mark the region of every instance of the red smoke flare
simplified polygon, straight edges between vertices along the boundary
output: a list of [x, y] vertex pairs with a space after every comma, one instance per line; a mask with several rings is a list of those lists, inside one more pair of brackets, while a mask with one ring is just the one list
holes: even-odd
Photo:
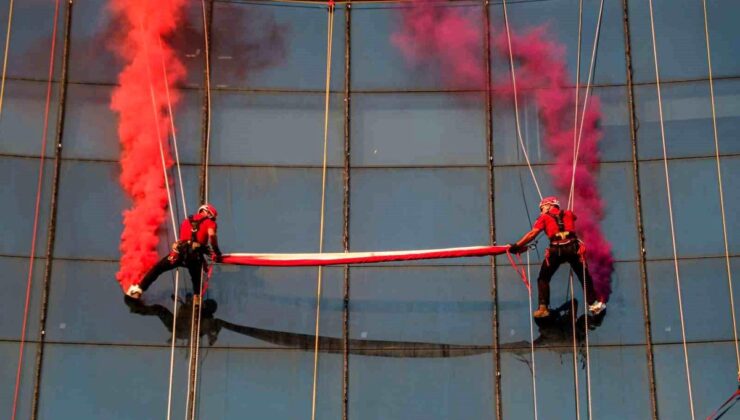
[[[534, 99], [540, 110], [541, 121], [545, 129], [545, 143], [555, 159], [551, 173], [552, 183], [564, 203], [569, 194], [573, 164], [575, 98], [573, 90], [562, 88], [570, 84], [563, 55], [563, 48], [549, 37], [545, 27], [539, 27], [524, 35], [511, 34], [512, 48], [516, 68], [518, 100]], [[477, 19], [458, 8], [434, 6], [423, 0], [416, 0], [411, 8], [401, 11], [403, 26], [391, 39], [411, 64], [417, 65], [421, 62], [428, 65], [451, 87], [457, 87], [472, 80], [479, 84], [484, 79], [485, 71], [481, 41], [483, 36]], [[593, 96], [583, 119], [583, 129], [575, 177], [574, 203], [578, 221], [579, 234], [586, 244], [588, 264], [598, 296], [606, 300], [611, 292], [610, 279], [613, 269], [611, 247], [601, 231], [599, 224], [605, 214], [596, 181], [600, 157], [597, 144], [601, 136], [598, 124], [601, 115], [599, 101]], [[510, 75], [506, 74], [495, 81], [492, 90], [497, 96], [512, 99], [513, 91]], [[505, 31], [494, 38], [492, 54], [499, 54], [502, 60], [509, 61], [509, 48]]]
[[[166, 218], [167, 194], [159, 148], [162, 143], [165, 154], [165, 165], [168, 169], [173, 164], [166, 143], [170, 127], [167, 106], [165, 79], [162, 67], [163, 57], [166, 68], [172, 103], [176, 103], [179, 96], [172, 87], [185, 76], [185, 69], [164, 39], [178, 24], [185, 0], [111, 0], [110, 7], [122, 18], [116, 20], [121, 26], [122, 35], [120, 44], [114, 50], [127, 64], [119, 75], [119, 86], [114, 90], [110, 107], [119, 114], [118, 134], [121, 145], [120, 163], [121, 167], [120, 184], [132, 200], [132, 207], [123, 212], [124, 227], [120, 247], [121, 254], [120, 267], [116, 277], [124, 291], [133, 283], [138, 283], [143, 275], [157, 260], [158, 230]], [[154, 105], [150, 89], [154, 90]]]

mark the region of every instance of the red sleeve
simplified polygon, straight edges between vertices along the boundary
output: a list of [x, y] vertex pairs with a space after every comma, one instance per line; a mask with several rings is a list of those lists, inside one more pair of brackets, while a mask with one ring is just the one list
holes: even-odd
[[570, 215], [572, 217], [573, 221], [577, 220], [577, 217], [574, 212], [570, 211], [571, 210], [566, 210], [566, 213]]
[[538, 217], [533, 226], [533, 229], [536, 229], [540, 231], [544, 230], [546, 225], [545, 219], [546, 215], [542, 215]]

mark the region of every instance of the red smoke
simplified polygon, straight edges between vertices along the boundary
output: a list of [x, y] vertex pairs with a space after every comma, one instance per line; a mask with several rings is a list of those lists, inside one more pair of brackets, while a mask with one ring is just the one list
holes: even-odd
[[[555, 160], [551, 172], [553, 185], [564, 204], [569, 194], [573, 164], [575, 96], [573, 89], [563, 87], [571, 85], [563, 56], [563, 48], [549, 37], [545, 27], [539, 27], [524, 35], [510, 34], [516, 70], [518, 101], [532, 99], [537, 103], [542, 124], [545, 130], [544, 140]], [[455, 87], [471, 79], [482, 81], [485, 75], [484, 56], [480, 41], [483, 36], [477, 19], [458, 8], [433, 6], [422, 0], [417, 0], [411, 8], [402, 12], [403, 27], [391, 38], [411, 64], [422, 62], [434, 65], [433, 69], [449, 85]], [[601, 115], [598, 98], [592, 97], [583, 120], [583, 128], [575, 178], [574, 202], [579, 234], [587, 246], [587, 259], [597, 293], [606, 300], [611, 292], [610, 280], [614, 265], [610, 246], [598, 225], [605, 215], [596, 180], [600, 158], [597, 144], [601, 137], [598, 123]], [[511, 100], [514, 91], [509, 72], [494, 81], [492, 89], [497, 96]], [[509, 61], [509, 48], [506, 34], [503, 29], [492, 42], [492, 54], [497, 54], [503, 60]], [[585, 89], [581, 89], [579, 109], [583, 107]]]
[[[165, 81], [162, 65], [163, 58], [166, 67], [171, 99], [175, 104], [179, 96], [172, 87], [184, 78], [186, 70], [163, 38], [174, 30], [179, 21], [185, 0], [111, 0], [111, 9], [121, 18], [116, 20], [121, 26], [120, 44], [114, 50], [127, 64], [119, 75], [119, 86], [114, 90], [110, 107], [119, 114], [118, 134], [121, 145], [120, 163], [121, 167], [120, 184], [132, 200], [132, 207], [123, 212], [124, 227], [120, 247], [121, 253], [120, 268], [116, 277], [124, 291], [133, 283], [138, 283], [143, 275], [157, 260], [158, 230], [166, 219], [167, 193], [159, 147], [162, 143], [165, 155], [165, 165], [168, 169], [173, 164], [166, 145], [170, 130]], [[150, 88], [154, 90], [154, 105]]]
[[482, 39], [480, 23], [466, 8], [436, 6], [424, 1], [416, 0], [412, 7], [401, 9], [402, 29], [392, 35], [391, 42], [400, 49], [409, 63], [419, 67], [430, 67], [436, 70], [435, 75], [440, 77], [444, 83], [453, 88], [468, 87], [483, 87], [485, 78], [485, 67], [482, 54]]

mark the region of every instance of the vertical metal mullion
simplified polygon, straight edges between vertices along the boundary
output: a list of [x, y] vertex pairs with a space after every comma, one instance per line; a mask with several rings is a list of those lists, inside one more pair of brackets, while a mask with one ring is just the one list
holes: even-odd
[[[490, 29], [489, 0], [484, 0], [483, 14], [484, 18], [484, 54], [486, 75], [485, 80], [486, 86], [485, 97], [485, 136], [487, 156], [489, 221], [489, 243], [494, 245], [496, 237], [494, 195], [495, 190], [494, 183], [494, 171], [493, 158], [494, 154], [493, 145], [492, 117], [493, 107], [492, 101], [491, 60]], [[498, 297], [496, 264], [495, 257], [490, 257], [491, 281], [490, 291], [493, 308], [491, 317], [492, 331], [493, 362], [495, 414], [496, 419], [502, 419], [501, 384], [501, 377], [499, 343]]]
[[47, 227], [47, 245], [45, 253], [46, 258], [42, 291], [39, 325], [39, 335], [35, 363], [34, 383], [31, 419], [34, 420], [38, 418], [38, 409], [40, 393], [40, 387], [43, 364], [45, 341], [45, 333], [48, 311], [50, 281], [53, 265], [53, 256], [57, 218], [59, 185], [62, 159], [63, 134], [65, 117], [69, 61], [69, 53], [71, 34], [71, 23], [73, 4], [73, 0], [67, 0], [65, 15], [64, 43], [61, 69], [62, 73], [60, 80], [55, 143], [55, 151], [54, 170], [51, 194], [49, 219]]
[[[351, 1], [345, 5], [345, 58], [344, 69], [345, 73], [344, 86], [344, 157], [343, 180], [343, 250], [348, 253], [350, 246], [349, 228], [350, 208], [350, 169], [351, 147], [350, 143], [351, 81]], [[349, 265], [344, 265], [343, 303], [343, 366], [342, 389], [342, 420], [348, 420], [349, 376], [349, 310], [350, 288], [350, 274]]]
[[[208, 152], [209, 149], [207, 145], [210, 136], [209, 127], [211, 116], [209, 106], [209, 92], [207, 92], [207, 83], [211, 81], [205, 79], [210, 78], [210, 71], [206, 73], [204, 67], [203, 97], [201, 131], [202, 135], [201, 156], [201, 163], [200, 184], [199, 193], [200, 203], [205, 202], [206, 180], [207, 163], [209, 159]], [[212, 42], [213, 12], [214, 0], [208, 0], [206, 12], [207, 14], [206, 20], [207, 24], [203, 29], [207, 34], [207, 45], [204, 46], [210, 53]], [[210, 67], [210, 54], [208, 54], [209, 61], [206, 65]]]
[[633, 189], [636, 211], [636, 219], [640, 257], [640, 275], [642, 286], [642, 292], [644, 323], [646, 343], [646, 353], [648, 368], [651, 408], [651, 419], [658, 420], [658, 409], [657, 405], [654, 360], [654, 354], [652, 344], [652, 335], [650, 315], [649, 288], [646, 266], [646, 258], [640, 184], [637, 137], [638, 125], [635, 109], [631, 41], [628, 0], [623, 0], [623, 19], [625, 50], [627, 87], [629, 111], [630, 133], [632, 148]]

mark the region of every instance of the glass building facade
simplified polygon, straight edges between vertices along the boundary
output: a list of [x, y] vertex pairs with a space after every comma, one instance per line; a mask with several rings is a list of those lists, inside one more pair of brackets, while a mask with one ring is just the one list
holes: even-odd
[[[528, 293], [506, 259], [477, 258], [324, 268], [320, 320], [321, 336], [338, 338], [339, 348], [318, 353], [317, 419], [513, 419], [548, 418], [651, 419], [691, 419], [666, 186], [648, 0], [606, 0], [592, 90], [602, 103], [599, 186], [607, 208], [602, 226], [616, 260], [608, 313], [574, 357], [570, 335], [547, 342], [536, 328], [535, 370], [531, 357]], [[135, 313], [124, 303], [116, 279], [123, 210], [131, 204], [118, 183], [117, 115], [108, 106], [121, 66], [111, 53], [111, 11], [104, 0], [63, 1], [56, 16], [53, 2], [34, 0], [15, 5], [0, 123], [0, 170], [2, 301], [0, 331], [0, 417], [37, 418], [118, 419], [163, 418], [167, 416], [171, 334], [161, 310]], [[324, 252], [436, 248], [513, 242], [530, 228], [539, 200], [516, 139], [513, 107], [482, 89], [447, 89], [429, 74], [409, 66], [391, 40], [407, 2], [357, 3], [336, 5], [331, 73]], [[327, 8], [323, 4], [213, 0], [205, 4], [209, 11], [212, 102], [209, 199], [219, 208], [220, 241], [224, 252], [318, 252], [321, 205], [327, 29]], [[730, 266], [734, 273], [740, 265], [740, 142], [735, 131], [740, 123], [739, 2], [732, 0], [707, 0], [719, 155], [716, 159], [703, 5], [701, 0], [654, 0], [654, 20], [689, 365], [695, 416], [704, 418], [737, 388], [737, 365], [723, 233], [717, 161], [721, 164]], [[205, 332], [200, 352], [197, 409], [199, 418], [311, 418], [314, 365], [313, 340], [308, 347], [284, 342], [314, 335], [317, 276], [316, 268], [266, 268], [217, 266], [208, 290], [215, 327]], [[188, 1], [182, 31], [171, 40], [189, 71], [175, 117], [188, 207], [196, 207], [203, 180], [204, 92], [203, 21], [200, 2]], [[550, 37], [563, 45], [570, 79], [575, 81], [578, 22], [578, 0], [508, 1], [508, 17], [515, 32], [547, 24]], [[521, 103], [523, 135], [543, 191], [553, 191], [547, 176], [552, 159], [543, 142], [535, 103]], [[188, 379], [188, 337], [178, 339], [174, 359], [172, 416], [184, 418]], [[504, 16], [500, 1], [433, 3], [438, 8], [457, 7], [500, 34]], [[581, 76], [585, 84], [600, 2], [584, 1]], [[145, 294], [146, 303], [172, 309], [173, 280], [167, 274]], [[37, 236], [33, 251], [34, 211], [43, 135], [47, 137]], [[57, 27], [48, 132], [43, 131], [50, 46]], [[553, 281], [553, 307], [568, 301], [567, 272], [562, 269]], [[508, 73], [508, 63], [490, 55], [483, 41], [479, 59], [494, 72]], [[443, 355], [412, 351], [408, 343], [447, 344], [453, 349]], [[24, 313], [28, 313], [23, 363], [16, 379]], [[35, 258], [28, 309], [25, 300], [31, 251]], [[535, 277], [545, 240], [530, 257]], [[378, 344], [380, 356], [364, 353], [368, 341]], [[0, 6], [0, 23], [8, 20], [8, 3]], [[168, 234], [163, 231], [161, 250], [166, 253]]]

